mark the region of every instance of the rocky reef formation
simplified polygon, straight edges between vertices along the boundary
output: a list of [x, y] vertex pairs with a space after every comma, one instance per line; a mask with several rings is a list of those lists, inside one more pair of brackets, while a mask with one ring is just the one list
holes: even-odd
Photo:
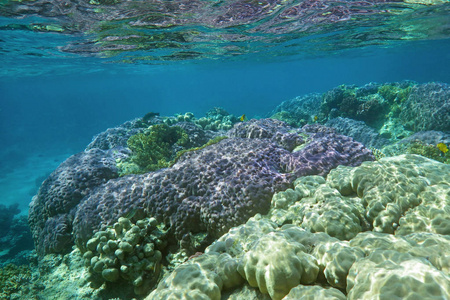
[[[298, 134], [287, 133], [284, 123], [271, 120], [259, 120], [242, 124], [244, 128], [236, 127], [235, 131], [230, 132], [230, 138], [221, 141], [198, 151], [187, 152], [170, 168], [142, 175], [131, 175], [111, 180], [88, 195], [77, 209], [73, 223], [75, 239], [78, 245], [82, 245], [96, 229], [109, 225], [120, 217], [134, 211], [141, 215], [152, 216], [162, 222], [171, 226], [171, 233], [183, 243], [190, 244], [193, 233], [205, 232], [214, 239], [227, 231], [230, 227], [243, 223], [254, 214], [267, 212], [272, 194], [277, 191], [285, 189], [299, 176], [314, 174], [326, 174], [338, 164], [357, 165], [363, 161], [373, 159], [369, 151], [351, 139], [331, 133], [311, 132], [303, 132], [311, 141], [307, 142]], [[239, 132], [253, 132], [255, 122], [259, 133], [266, 132], [267, 136], [251, 138], [234, 137]], [[286, 144], [291, 148], [304, 146], [297, 151], [291, 152], [279, 144]], [[268, 137], [278, 139], [279, 143], [272, 142]]]
[[[133, 155], [134, 149], [114, 148], [106, 150], [92, 148], [69, 158], [45, 180], [30, 206], [29, 220], [39, 255], [66, 252], [74, 242], [82, 251], [91, 275], [87, 279], [95, 289], [104, 283], [134, 286], [134, 294], [143, 294], [156, 282], [162, 261], [171, 261], [165, 256], [181, 247], [188, 253], [205, 247], [233, 227], [244, 223], [257, 213], [268, 213], [273, 194], [291, 187], [296, 178], [308, 175], [325, 175], [339, 165], [358, 166], [364, 161], [375, 159], [370, 151], [361, 144], [348, 137], [337, 134], [332, 129], [319, 125], [311, 125], [295, 130], [279, 120], [263, 119], [238, 123], [227, 134], [228, 138], [183, 153], [172, 166], [143, 174], [132, 174], [119, 177], [117, 164]], [[195, 130], [186, 130], [185, 141], [200, 137], [201, 128], [191, 123], [184, 128], [195, 126]], [[161, 123], [166, 128], [183, 128], [176, 125], [172, 127]], [[154, 224], [162, 224], [157, 229]]]
[[[29, 221], [39, 258], [42, 285], [51, 287], [56, 271], [67, 276], [76, 270], [83, 275], [75, 281], [80, 288], [80, 299], [108, 299], [112, 298], [161, 299], [184, 298], [207, 299], [360, 299], [378, 297], [450, 299], [450, 225], [449, 212], [450, 170], [449, 133], [435, 124], [448, 121], [446, 85], [406, 83], [369, 84], [362, 87], [341, 86], [321, 95], [309, 95], [281, 104], [273, 114], [277, 118], [242, 121], [219, 108], [212, 109], [206, 117], [197, 119], [190, 113], [167, 117], [152, 113], [99, 134], [86, 150], [69, 158], [45, 180], [30, 206]], [[425, 112], [412, 116], [419, 107], [432, 113], [435, 119], [418, 121], [414, 127], [401, 119], [425, 118]], [[45, 295], [45, 290], [34, 284], [15, 295]], [[76, 293], [76, 289], [63, 278], [57, 279], [67, 285], [68, 293]], [[75, 250], [64, 256], [51, 253], [67, 253], [75, 243]]]
[[[422, 84], [406, 81], [399, 83], [388, 83], [382, 84], [370, 83], [360, 87], [356, 86], [342, 85], [327, 92], [322, 95], [312, 94], [286, 101], [279, 105], [272, 114], [275, 118], [286, 121], [295, 126], [300, 124], [318, 122], [334, 127], [342, 134], [348, 135], [370, 147], [380, 147], [386, 144], [386, 140], [397, 141], [407, 137], [415, 132], [432, 130], [449, 131], [450, 117], [450, 88], [448, 84], [434, 82]], [[360, 134], [360, 129], [364, 129], [364, 134]]]
[[411, 128], [414, 132], [431, 130], [450, 131], [450, 87], [448, 84], [440, 83], [428, 83], [412, 87], [409, 97], [406, 99], [401, 107], [400, 120], [405, 123], [406, 128]]

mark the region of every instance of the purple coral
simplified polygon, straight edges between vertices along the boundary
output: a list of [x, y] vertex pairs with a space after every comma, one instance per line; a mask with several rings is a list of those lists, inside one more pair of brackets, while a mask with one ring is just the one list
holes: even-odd
[[[38, 250], [42, 253], [63, 251], [74, 240], [81, 249], [95, 231], [113, 223], [120, 217], [132, 213], [136, 219], [151, 215], [170, 227], [170, 233], [185, 246], [189, 245], [191, 234], [205, 231], [211, 237], [216, 238], [232, 227], [242, 223], [257, 213], [264, 213], [268, 211], [273, 193], [288, 188], [297, 177], [316, 174], [324, 175], [339, 164], [358, 165], [363, 161], [374, 159], [370, 151], [351, 138], [336, 134], [333, 129], [318, 125], [306, 126], [302, 129], [294, 129], [277, 120], [263, 119], [238, 124], [229, 133], [229, 138], [197, 151], [186, 152], [173, 167], [141, 175], [128, 175], [117, 179], [112, 152], [95, 149], [75, 155], [60, 166], [46, 181], [33, 202], [30, 211], [30, 222]], [[290, 151], [301, 145], [301, 150]]]
[[232, 136], [243, 136], [255, 138], [232, 137], [198, 151], [188, 152], [171, 168], [142, 175], [133, 175], [111, 180], [86, 197], [77, 210], [74, 222], [74, 231], [77, 243], [81, 248], [94, 231], [114, 222], [122, 215], [136, 210], [143, 215], [156, 217], [160, 222], [170, 225], [172, 234], [179, 240], [188, 241], [191, 233], [206, 232], [212, 237], [216, 238], [232, 227], [243, 223], [249, 218], [257, 213], [266, 213], [269, 209], [271, 198], [274, 192], [286, 189], [298, 176], [317, 174], [324, 175], [339, 164], [358, 165], [363, 161], [373, 159], [372, 153], [361, 144], [348, 137], [337, 135], [324, 126], [306, 127], [303, 133], [310, 136], [311, 141], [299, 151], [292, 153], [280, 145], [292, 146], [304, 143], [303, 139], [284, 123], [276, 120], [256, 120], [239, 124], [228, 134]]
[[67, 235], [71, 230], [70, 219], [68, 219], [72, 209], [78, 205], [81, 199], [87, 195], [93, 188], [102, 184], [108, 180], [118, 176], [113, 153], [110, 151], [105, 151], [98, 149], [91, 149], [91, 150], [73, 155], [60, 165], [43, 183], [30, 205], [29, 214], [29, 222], [38, 253], [42, 254], [50, 252], [62, 252], [64, 247], [54, 241], [50, 243], [42, 241], [49, 239], [49, 234], [53, 235], [57, 240], [64, 240], [66, 245], [71, 245], [67, 241]]
[[294, 129], [282, 121], [274, 119], [254, 119], [243, 123], [238, 123], [228, 132], [228, 136], [233, 137], [250, 138], [269, 139], [278, 144], [289, 151], [292, 151], [295, 147], [304, 143], [304, 139], [296, 133]]

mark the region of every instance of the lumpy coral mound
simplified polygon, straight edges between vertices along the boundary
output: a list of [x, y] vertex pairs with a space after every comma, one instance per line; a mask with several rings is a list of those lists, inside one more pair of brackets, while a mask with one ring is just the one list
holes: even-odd
[[[64, 251], [74, 241], [83, 249], [86, 242], [94, 232], [114, 223], [119, 217], [134, 214], [140, 218], [153, 217], [170, 227], [169, 234], [176, 238], [184, 248], [191, 244], [192, 235], [201, 232], [207, 233], [209, 237], [216, 238], [232, 227], [241, 224], [257, 213], [267, 213], [273, 193], [288, 188], [297, 177], [316, 174], [324, 175], [340, 164], [355, 166], [366, 160], [374, 160], [371, 152], [361, 144], [319, 125], [306, 127], [301, 130], [294, 130], [281, 121], [263, 119], [240, 123], [229, 134], [229, 138], [199, 150], [186, 152], [172, 167], [140, 175], [130, 175], [117, 178], [117, 169], [114, 163], [116, 159], [127, 155], [126, 151], [92, 149], [74, 156], [61, 165], [48, 179], [31, 205], [30, 222], [37, 248], [41, 254]], [[55, 196], [55, 191], [63, 191]]]
[[[166, 276], [147, 299], [168, 299], [181, 294], [190, 295], [204, 295], [206, 280], [203, 285], [175, 279], [192, 264], [197, 268], [189, 273], [194, 276], [194, 271], [201, 272], [202, 277], [196, 276], [196, 283], [203, 278], [214, 278], [214, 299], [270, 299], [274, 300], [305, 299], [450, 299], [450, 221], [448, 214], [450, 203], [450, 166], [415, 155], [404, 155], [395, 157], [384, 158], [376, 162], [365, 162], [359, 167], [339, 167], [331, 171], [326, 179], [319, 176], [305, 176], [294, 181], [295, 188], [274, 194], [269, 214], [263, 216], [257, 215], [249, 219], [245, 224], [232, 228], [206, 249], [204, 255], [182, 265]], [[231, 276], [221, 278], [222, 269], [235, 276], [237, 271], [241, 278], [234, 278], [232, 286], [227, 282]], [[226, 255], [234, 263], [225, 268], [217, 258]], [[216, 258], [215, 268], [204, 262]], [[190, 279], [189, 274], [183, 274], [183, 278]]]

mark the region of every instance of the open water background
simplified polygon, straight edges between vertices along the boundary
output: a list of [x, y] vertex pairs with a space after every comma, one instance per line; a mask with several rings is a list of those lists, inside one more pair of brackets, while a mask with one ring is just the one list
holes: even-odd
[[[264, 117], [282, 101], [311, 92], [324, 92], [340, 84], [352, 84], [361, 85], [371, 82], [388, 82], [410, 80], [421, 82], [438, 81], [450, 83], [450, 17], [446, 18], [449, 7], [448, 1], [441, 1], [438, 6], [441, 12], [436, 13], [438, 17], [427, 20], [441, 29], [437, 35], [429, 29], [421, 30], [422, 37], [370, 43], [355, 48], [342, 45], [342, 38], [325, 40], [324, 45], [329, 46], [324, 50], [311, 48], [308, 55], [301, 55], [307, 44], [302, 40], [298, 41], [297, 52], [283, 49], [263, 54], [259, 51], [250, 51], [241, 57], [216, 54], [210, 57], [150, 64], [123, 62], [123, 55], [118, 59], [90, 53], [86, 55], [79, 50], [65, 51], [63, 47], [84, 36], [79, 31], [74, 34], [25, 30], [16, 24], [27, 25], [37, 21], [34, 15], [9, 15], [2, 9], [0, 37], [0, 196], [0, 204], [19, 203], [22, 211], [26, 213], [28, 203], [36, 192], [41, 181], [67, 157], [84, 149], [94, 135], [106, 129], [151, 111], [166, 115], [177, 113], [193, 112], [198, 118], [215, 106], [219, 106], [236, 115], [246, 114], [248, 118]], [[396, 26], [391, 24], [385, 28], [392, 31]], [[416, 16], [419, 24], [425, 17]], [[244, 42], [251, 49], [253, 43]], [[401, 27], [402, 18], [397, 25]]]

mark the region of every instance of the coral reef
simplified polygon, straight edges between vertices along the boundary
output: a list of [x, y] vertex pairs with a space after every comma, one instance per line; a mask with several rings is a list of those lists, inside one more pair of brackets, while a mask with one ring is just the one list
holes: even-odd
[[[93, 231], [110, 224], [133, 209], [138, 209], [143, 215], [154, 216], [161, 222], [171, 225], [171, 233], [184, 244], [189, 245], [193, 233], [207, 232], [211, 238], [218, 237], [231, 227], [243, 223], [254, 214], [267, 212], [273, 192], [288, 188], [296, 177], [312, 174], [325, 174], [339, 164], [358, 165], [363, 161], [373, 159], [370, 151], [350, 138], [330, 133], [309, 133], [311, 141], [298, 151], [292, 153], [267, 139], [251, 138], [229, 138], [198, 151], [187, 151], [172, 168], [149, 174], [127, 176], [110, 181], [87, 196], [78, 207], [73, 224], [77, 243], [80, 247], [89, 238]], [[268, 130], [276, 132], [277, 139], [288, 145], [296, 144], [290, 140], [300, 141], [297, 136], [290, 133], [284, 133], [286, 129], [271, 121], [262, 120], [260, 126], [272, 124], [275, 129]], [[254, 125], [249, 122], [248, 133], [253, 131]]]
[[221, 300], [221, 290], [233, 288], [242, 284], [244, 280], [237, 271], [237, 261], [229, 255], [225, 253], [221, 254], [212, 252], [188, 260], [185, 264], [178, 267], [168, 276], [161, 281], [158, 286], [145, 300], [160, 299], [194, 299], [217, 300]]
[[[337, 117], [345, 117], [363, 121], [370, 126], [380, 130], [387, 123], [392, 122], [398, 117], [402, 107], [409, 96], [415, 83], [409, 82], [401, 82], [403, 83], [368, 84], [362, 87], [342, 85], [324, 93], [320, 109], [319, 121], [328, 121]], [[385, 135], [391, 135], [388, 131], [384, 130]], [[401, 125], [397, 121], [396, 125]], [[401, 126], [396, 127], [401, 129]]]
[[88, 278], [93, 288], [97, 288], [106, 282], [120, 283], [129, 282], [129, 285], [134, 287], [134, 294], [141, 295], [148, 293], [155, 284], [158, 278], [161, 267], [162, 251], [167, 243], [164, 236], [165, 232], [157, 228], [157, 222], [155, 218], [139, 220], [135, 224], [131, 223], [129, 219], [121, 217], [112, 227], [108, 227], [103, 231], [99, 231], [86, 243], [86, 251], [83, 256], [89, 269], [91, 276]]
[[408, 144], [405, 152], [411, 154], [416, 154], [432, 159], [436, 160], [443, 163], [450, 163], [450, 156], [447, 150], [446, 154], [440, 150], [436, 145], [432, 145], [424, 143], [419, 140], [413, 140], [412, 142]]
[[106, 151], [94, 148], [88, 151], [79, 153], [72, 156], [60, 165], [42, 184], [36, 196], [34, 196], [29, 208], [29, 222], [35, 243], [36, 249], [39, 254], [64, 252], [71, 247], [72, 243], [71, 230], [72, 214], [71, 212], [79, 203], [82, 198], [88, 194], [93, 188], [102, 184], [110, 179], [118, 176], [118, 171], [116, 167], [116, 158], [121, 156], [120, 152], [110, 150]]
[[447, 299], [450, 295], [450, 278], [430, 264], [425, 257], [415, 257], [409, 254], [390, 250], [383, 250], [377, 249], [365, 258], [355, 262], [349, 272], [347, 289], [348, 293], [347, 299], [362, 299], [376, 295], [388, 298]]
[[28, 263], [27, 257], [34, 248], [33, 241], [27, 219], [26, 215], [15, 215], [19, 212], [14, 204], [2, 210], [2, 228], [0, 236], [0, 267], [10, 264], [21, 265]]
[[[342, 85], [328, 91], [321, 95], [317, 94], [311, 94], [286, 101], [279, 105], [271, 114], [273, 118], [285, 121], [293, 126], [297, 126], [317, 122], [331, 126], [336, 127], [339, 133], [351, 136], [370, 147], [379, 147], [387, 143], [387, 139], [399, 140], [421, 130], [448, 130], [445, 124], [450, 123], [448, 119], [448, 92], [449, 88], [446, 84], [433, 83], [419, 84], [409, 81], [382, 84], [370, 83], [360, 87], [353, 85]], [[359, 133], [357, 129], [363, 129], [364, 133]], [[428, 123], [425, 127], [422, 123]]]
[[[302, 244], [288, 241], [284, 234], [269, 233], [259, 239], [249, 251], [245, 253], [238, 267], [238, 271], [248, 282], [251, 287], [258, 287], [263, 294], [269, 294], [272, 299], [278, 300], [284, 297], [291, 289], [300, 283], [305, 285], [315, 283], [319, 270], [316, 259], [311, 255], [306, 253], [306, 249]], [[267, 249], [273, 249], [276, 251], [267, 251]]]
[[170, 126], [163, 124], [150, 126], [148, 131], [131, 136], [127, 142], [128, 148], [133, 152], [129, 159], [134, 163], [140, 167], [140, 173], [144, 173], [167, 167], [170, 165], [170, 161], [174, 158], [175, 154], [172, 150], [175, 144], [182, 146], [188, 142], [188, 136], [182, 128], [177, 126]]
[[338, 117], [328, 121], [325, 125], [332, 128], [336, 129], [336, 132], [343, 135], [349, 136], [362, 143], [367, 147], [380, 148], [389, 144], [389, 140], [384, 138], [377, 132], [372, 128], [367, 125], [362, 121], [357, 121], [352, 119], [346, 118]]
[[224, 109], [220, 107], [215, 107], [206, 113], [206, 116], [198, 119], [192, 113], [178, 114], [173, 117], [164, 118], [164, 122], [169, 125], [173, 125], [182, 122], [190, 122], [201, 127], [203, 130], [212, 131], [226, 131], [232, 128], [235, 123], [239, 122], [239, 118], [229, 113]]
[[306, 127], [296, 133], [282, 121], [264, 120], [240, 123], [229, 134], [230, 138], [196, 151], [188, 151], [170, 168], [141, 175], [130, 175], [117, 178], [116, 160], [127, 157], [129, 151], [113, 149], [106, 151], [94, 149], [75, 155], [62, 164], [44, 183], [31, 205], [29, 219], [38, 253], [66, 252], [74, 240], [84, 251], [85, 244], [94, 232], [114, 223], [121, 217], [134, 212], [136, 221], [147, 216], [154, 216], [160, 222], [171, 225], [170, 234], [176, 237], [184, 248], [196, 243], [200, 245], [207, 240], [194, 242], [198, 233], [208, 233], [208, 239], [220, 236], [231, 227], [243, 223], [254, 214], [267, 212], [273, 192], [287, 189], [296, 177], [314, 174], [325, 175], [333, 168], [341, 164], [354, 166], [373, 158], [369, 150], [350, 138], [338, 135], [323, 126]]
[[25, 265], [17, 266], [13, 264], [9, 264], [0, 268], [0, 299], [11, 299], [12, 296], [20, 290], [21, 286], [30, 282], [32, 278], [31, 274], [31, 270], [29, 266]]
[[317, 116], [319, 114], [320, 104], [322, 98], [321, 94], [314, 93], [299, 97], [294, 98], [283, 102], [277, 106], [275, 110], [270, 113], [270, 118], [280, 120], [285, 122], [291, 126], [296, 127], [300, 127], [315, 120], [313, 116]]
[[443, 131], [450, 131], [450, 87], [448, 84], [440, 83], [427, 83], [412, 87], [411, 92], [407, 100], [404, 101], [399, 117], [403, 123], [414, 131], [438, 130]]
[[[265, 299], [264, 294], [269, 295], [270, 299], [333, 299], [400, 298], [409, 297], [414, 298], [447, 299], [450, 295], [450, 238], [448, 213], [450, 185], [446, 174], [450, 174], [449, 166], [415, 155], [404, 155], [391, 158], [384, 158], [377, 162], [365, 162], [357, 168], [341, 167], [331, 171], [326, 180], [319, 176], [308, 176], [297, 179], [295, 188], [274, 194], [270, 213], [265, 216], [257, 215], [249, 219], [245, 224], [232, 228], [205, 250], [206, 256], [227, 254], [238, 264], [233, 264], [230, 272], [237, 270], [247, 283], [235, 287], [232, 293], [220, 290], [220, 283], [214, 286], [216, 299], [235, 299], [234, 295], [249, 295], [248, 299]], [[313, 203], [331, 203], [338, 197], [349, 201], [347, 206], [339, 206], [328, 209], [344, 213], [336, 217], [331, 214], [320, 232], [314, 232], [312, 222], [303, 228], [292, 222], [297, 216], [297, 210], [290, 214], [290, 210], [294, 205], [307, 208]], [[325, 232], [335, 233], [336, 222], [345, 222], [341, 217], [348, 212], [349, 206], [356, 206], [355, 210], [369, 227], [349, 237], [347, 241], [332, 237]], [[408, 216], [418, 215], [416, 210], [420, 207], [442, 212], [441, 219], [432, 227], [437, 217], [424, 214], [419, 222], [409, 222]], [[193, 295], [199, 292], [196, 286], [179, 280], [177, 289]], [[161, 285], [153, 295], [171, 294], [171, 285]], [[202, 268], [202, 275], [209, 278], [219, 274], [214, 268]], [[376, 195], [385, 209], [381, 205], [375, 213], [372, 198]], [[167, 275], [163, 281], [177, 274], [177, 270], [185, 270], [184, 263]], [[260, 290], [261, 295], [256, 290], [250, 293], [247, 284]], [[386, 196], [392, 197], [389, 203], [383, 202]], [[341, 229], [341, 238], [345, 237], [346, 229]], [[401, 226], [391, 226], [396, 222]], [[304, 279], [301, 274], [308, 274]], [[382, 214], [383, 220], [378, 219]]]
[[23, 265], [27, 263], [27, 256], [33, 248], [33, 241], [28, 223], [26, 215], [19, 215], [20, 211], [18, 208], [18, 204], [14, 204], [7, 206], [0, 204], [0, 268], [9, 264]]
[[20, 211], [18, 207], [18, 203], [7, 206], [0, 204], [0, 231], [2, 235], [9, 230], [13, 220], [14, 216], [21, 212]]
[[149, 126], [145, 123], [143, 123], [141, 119], [136, 119], [134, 120], [128, 121], [118, 126], [111, 128], [109, 128], [105, 131], [94, 136], [90, 144], [86, 147], [86, 151], [96, 148], [103, 150], [107, 150], [112, 149], [118, 147], [126, 147], [128, 139], [132, 136], [142, 132]]
[[283, 300], [313, 300], [317, 299], [330, 300], [345, 300], [348, 298], [342, 292], [337, 289], [333, 288], [325, 288], [318, 286], [311, 286], [299, 285], [294, 288], [290, 290], [289, 294], [284, 297]]
[[[31, 203], [28, 220], [38, 256], [30, 256], [26, 246], [15, 261], [24, 261], [30, 257], [33, 269], [10, 267], [0, 269], [2, 292], [11, 299], [48, 298], [60, 291], [63, 298], [92, 299], [258, 299], [319, 299], [410, 298], [450, 299], [450, 168], [449, 133], [436, 130], [449, 130], [448, 85], [437, 83], [420, 84], [404, 82], [355, 86], [340, 86], [322, 95], [312, 94], [286, 101], [278, 106], [270, 119], [242, 120], [217, 107], [198, 120], [191, 112], [168, 118], [152, 112], [97, 135], [85, 151], [68, 158], [45, 180]], [[20, 230], [24, 218], [14, 217], [14, 207], [4, 208], [0, 224], [4, 232], [22, 232], [15, 237], [9, 233], [0, 239], [2, 249], [25, 244], [26, 232]], [[70, 253], [63, 255], [52, 253], [67, 253], [75, 242], [76, 248]]]
[[301, 135], [299, 131], [294, 131], [282, 121], [271, 119], [253, 119], [247, 122], [237, 124], [228, 132], [228, 136], [232, 138], [245, 138], [270, 139], [271, 141], [276, 143], [289, 151], [293, 151], [298, 146], [304, 144], [306, 135]]

